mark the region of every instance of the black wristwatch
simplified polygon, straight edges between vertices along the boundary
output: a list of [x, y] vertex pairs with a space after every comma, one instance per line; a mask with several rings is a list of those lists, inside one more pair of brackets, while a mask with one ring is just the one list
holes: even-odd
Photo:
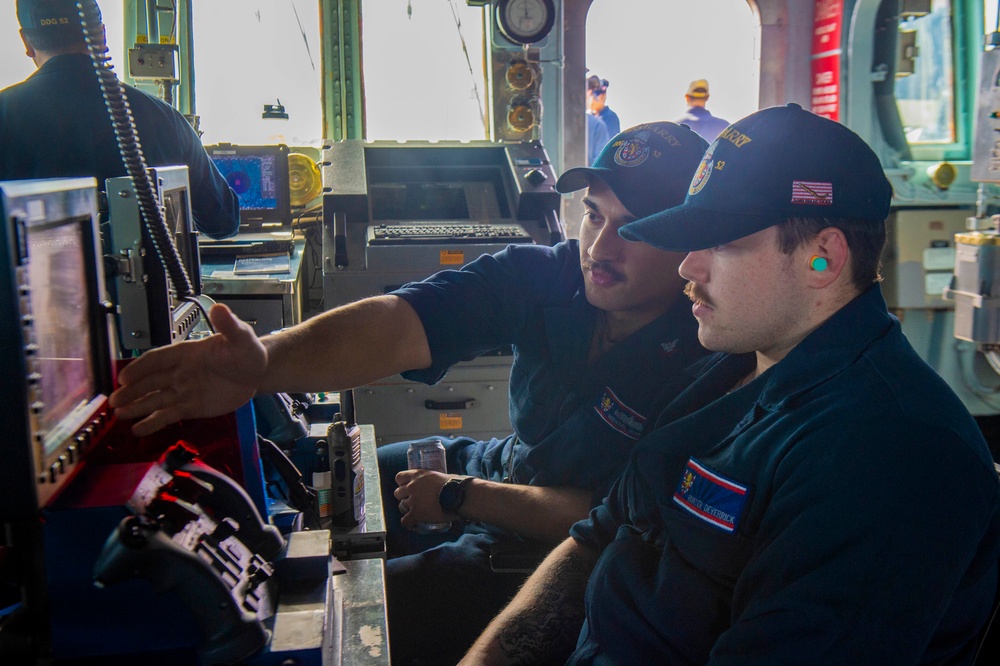
[[467, 485], [475, 478], [470, 475], [451, 479], [444, 484], [439, 492], [438, 501], [445, 514], [460, 516], [460, 509], [464, 502], [466, 497]]

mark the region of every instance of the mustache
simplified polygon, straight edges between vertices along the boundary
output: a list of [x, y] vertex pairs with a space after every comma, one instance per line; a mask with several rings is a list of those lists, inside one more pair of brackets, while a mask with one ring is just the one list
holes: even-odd
[[693, 282], [688, 282], [684, 289], [684, 294], [693, 302], [700, 302], [711, 307], [713, 305], [711, 301], [703, 291]]
[[582, 262], [582, 267], [584, 271], [595, 269], [611, 274], [616, 279], [620, 280], [624, 279], [624, 276], [612, 267], [610, 263], [607, 262], [595, 261], [588, 259], [584, 259]]

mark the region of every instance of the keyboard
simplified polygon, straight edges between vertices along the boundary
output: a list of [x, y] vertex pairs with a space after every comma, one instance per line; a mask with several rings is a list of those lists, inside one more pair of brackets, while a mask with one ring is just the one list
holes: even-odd
[[521, 225], [515, 224], [424, 223], [409, 223], [407, 224], [377, 225], [369, 227], [369, 244], [378, 245], [401, 244], [447, 244], [470, 243], [534, 243], [533, 239]]

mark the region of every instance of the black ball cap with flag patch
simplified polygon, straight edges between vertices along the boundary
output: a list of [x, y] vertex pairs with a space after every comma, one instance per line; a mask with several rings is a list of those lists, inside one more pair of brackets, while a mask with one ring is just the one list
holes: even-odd
[[598, 155], [591, 167], [579, 167], [570, 169], [561, 175], [556, 184], [557, 192], [568, 193], [588, 187], [595, 177], [606, 183], [626, 209], [635, 217], [644, 217], [682, 203], [690, 181], [708, 145], [704, 139], [685, 125], [662, 121], [643, 124], [624, 130], [609, 141]]
[[726, 244], [792, 218], [849, 218], [883, 224], [889, 212], [893, 191], [876, 154], [858, 135], [840, 123], [808, 112], [795, 103], [758, 111], [728, 126], [707, 150], [691, 183], [683, 204], [623, 226], [619, 233], [628, 240], [639, 240], [664, 250], [693, 251]]

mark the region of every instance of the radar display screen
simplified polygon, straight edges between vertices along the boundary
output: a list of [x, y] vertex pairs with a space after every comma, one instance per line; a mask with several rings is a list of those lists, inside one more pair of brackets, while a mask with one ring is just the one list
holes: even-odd
[[276, 155], [236, 155], [229, 157], [217, 156], [213, 158], [216, 165], [238, 197], [241, 209], [256, 210], [273, 209], [278, 206], [276, 171]]
[[206, 147], [209, 156], [238, 197], [240, 207], [241, 233], [250, 232], [283, 230], [291, 224], [288, 148], [284, 144], [254, 146], [219, 144]]

